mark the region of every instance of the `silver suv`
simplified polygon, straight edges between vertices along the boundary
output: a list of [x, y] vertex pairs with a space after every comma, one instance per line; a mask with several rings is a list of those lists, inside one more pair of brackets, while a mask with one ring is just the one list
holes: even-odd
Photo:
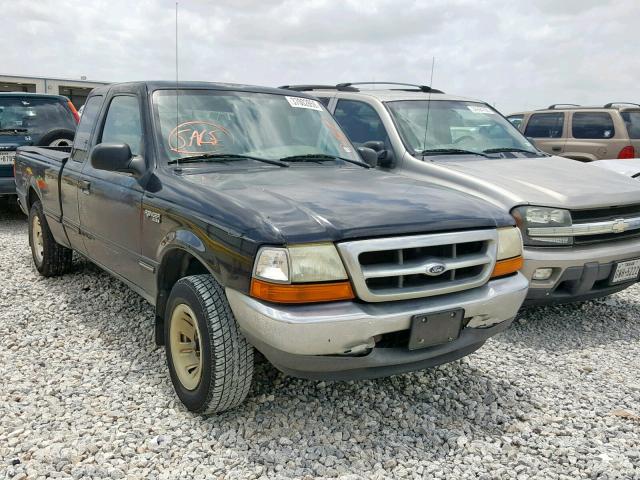
[[525, 304], [539, 304], [568, 302], [603, 296], [623, 289], [638, 281], [640, 269], [640, 190], [637, 181], [592, 165], [542, 153], [505, 118], [486, 102], [447, 95], [430, 87], [392, 83], [365, 88], [360, 83], [345, 83], [334, 86], [290, 86], [286, 88], [311, 92], [328, 108], [354, 143], [374, 149], [378, 152], [379, 168], [417, 178], [425, 179], [481, 197], [510, 211], [520, 227], [525, 245], [525, 264], [523, 272], [532, 283]]

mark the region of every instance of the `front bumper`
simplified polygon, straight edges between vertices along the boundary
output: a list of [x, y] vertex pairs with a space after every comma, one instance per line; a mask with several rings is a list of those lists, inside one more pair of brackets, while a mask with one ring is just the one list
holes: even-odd
[[[519, 274], [491, 281], [481, 287], [466, 291], [435, 297], [382, 303], [338, 302], [322, 304], [300, 305], [280, 305], [264, 303], [231, 289], [226, 290], [228, 300], [241, 330], [248, 340], [278, 368], [288, 374], [308, 378], [339, 379], [372, 378], [430, 367], [459, 358], [477, 349], [490, 337], [507, 328], [515, 316], [526, 295], [528, 283], [524, 276]], [[389, 333], [409, 330], [413, 315], [451, 310], [463, 308], [466, 325], [457, 339], [445, 344], [418, 350], [410, 350], [406, 347], [376, 347], [375, 337]]]
[[0, 177], [0, 195], [16, 195], [16, 188], [15, 181], [14, 177]]
[[[613, 285], [609, 282], [616, 262], [640, 258], [640, 239], [631, 240], [611, 242], [606, 244], [559, 248], [541, 248], [525, 247], [524, 252], [525, 263], [522, 272], [530, 281], [530, 289], [524, 304], [528, 306], [574, 302], [608, 295], [624, 289], [635, 283], [637, 279], [627, 282]], [[539, 268], [554, 268], [550, 278], [546, 280], [533, 280], [533, 272]]]

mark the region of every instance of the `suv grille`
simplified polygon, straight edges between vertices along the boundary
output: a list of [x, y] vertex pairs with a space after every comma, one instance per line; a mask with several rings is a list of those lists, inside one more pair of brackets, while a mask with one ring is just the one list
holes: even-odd
[[[489, 278], [494, 266], [497, 247], [497, 230], [483, 230], [402, 237], [375, 239], [341, 243], [337, 245], [348, 271], [359, 298], [368, 302], [376, 302], [400, 300], [440, 295], [470, 289], [483, 285]], [[427, 273], [430, 267], [444, 270], [440, 273]]]
[[[593, 223], [618, 219], [640, 218], [640, 205], [628, 205], [626, 206], [615, 206], [603, 208], [586, 210], [577, 210], [571, 211], [572, 220], [574, 225], [589, 223]], [[574, 245], [583, 245], [635, 238], [640, 236], [640, 230], [636, 229], [632, 229], [624, 232], [616, 233], [611, 233], [577, 236], [574, 237]]]

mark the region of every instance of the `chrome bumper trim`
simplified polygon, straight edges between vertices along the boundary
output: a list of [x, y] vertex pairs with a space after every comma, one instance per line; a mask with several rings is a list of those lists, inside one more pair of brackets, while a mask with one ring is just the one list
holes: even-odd
[[573, 236], [582, 236], [615, 233], [622, 233], [631, 230], [640, 229], [640, 217], [632, 218], [621, 218], [608, 221], [579, 224], [570, 226], [550, 227], [536, 227], [527, 229], [528, 235], [534, 237], [550, 237]]

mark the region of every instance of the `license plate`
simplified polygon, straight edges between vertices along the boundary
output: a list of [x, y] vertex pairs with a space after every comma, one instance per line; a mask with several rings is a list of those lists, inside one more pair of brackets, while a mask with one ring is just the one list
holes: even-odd
[[414, 350], [447, 343], [453, 341], [458, 338], [461, 330], [464, 313], [464, 309], [456, 309], [447, 311], [427, 314], [416, 315], [412, 317], [411, 331], [408, 348]]
[[0, 165], [13, 165], [15, 156], [15, 152], [0, 152]]
[[637, 279], [640, 272], [640, 259], [633, 260], [616, 263], [615, 268], [613, 276], [611, 282], [613, 284], [631, 280]]

